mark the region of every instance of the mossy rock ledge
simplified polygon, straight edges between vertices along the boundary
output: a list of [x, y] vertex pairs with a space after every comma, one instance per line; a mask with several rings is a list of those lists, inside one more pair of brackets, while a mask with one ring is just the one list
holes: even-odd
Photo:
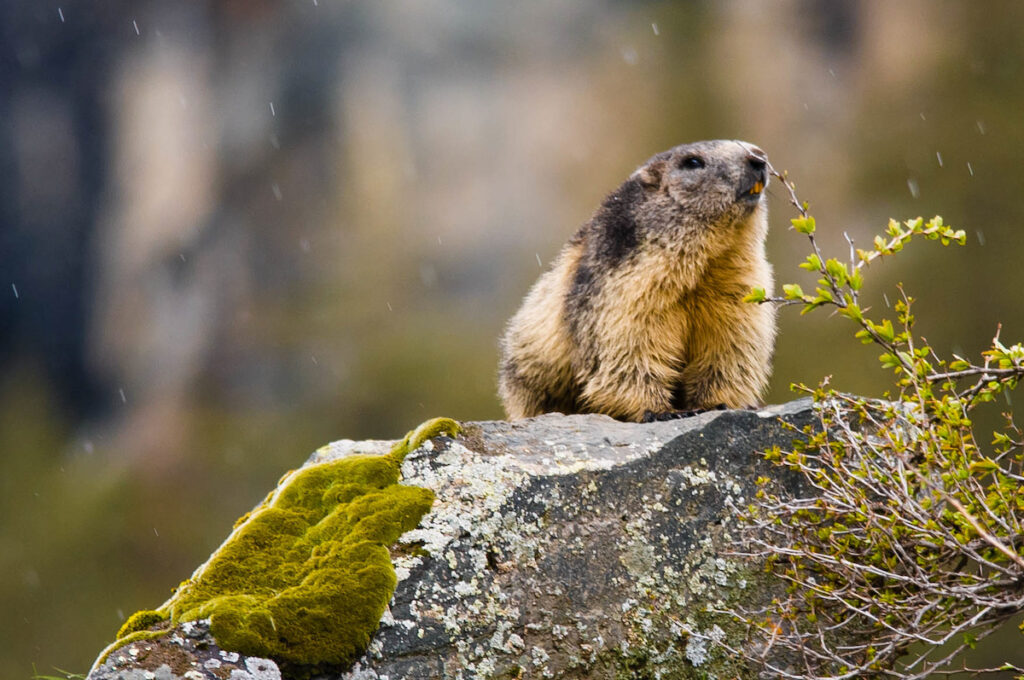
[[[460, 435], [429, 438], [402, 460], [400, 485], [432, 491], [434, 502], [415, 528], [405, 532], [389, 550], [398, 584], [377, 629], [352, 664], [303, 668], [302, 664], [221, 648], [208, 619], [157, 623], [113, 651], [90, 672], [89, 680], [260, 680], [316, 676], [342, 680], [385, 680], [444, 678], [717, 678], [756, 677], [734, 656], [723, 653], [714, 640], [743, 649], [742, 633], [725, 616], [707, 612], [735, 604], [756, 605], [780, 593], [780, 584], [767, 581], [761, 564], [737, 557], [736, 512], [754, 497], [758, 476], [771, 476], [798, 494], [798, 479], [784, 476], [755, 453], [776, 445], [788, 447], [796, 435], [782, 421], [801, 427], [815, 421], [809, 399], [755, 411], [718, 411], [678, 420], [645, 424], [622, 423], [604, 416], [551, 414], [516, 422], [464, 422]], [[386, 455], [395, 442], [341, 440], [319, 449], [299, 471], [360, 454]], [[336, 617], [354, 616], [347, 606]]]

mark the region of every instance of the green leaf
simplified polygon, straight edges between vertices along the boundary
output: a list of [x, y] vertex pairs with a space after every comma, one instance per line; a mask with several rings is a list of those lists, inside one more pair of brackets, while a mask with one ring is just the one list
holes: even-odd
[[876, 324], [872, 322], [869, 322], [870, 327], [884, 340], [891, 343], [895, 340], [895, 332], [891, 321], [884, 318], [882, 324]]
[[897, 368], [901, 365], [898, 357], [891, 353], [884, 353], [878, 357], [883, 368]]
[[855, 303], [849, 302], [840, 312], [841, 314], [852, 320], [859, 322], [863, 322], [863, 317], [859, 306]]
[[826, 262], [825, 266], [827, 274], [835, 281], [837, 286], [841, 287], [846, 284], [847, 274], [846, 267], [835, 258], [829, 258]]
[[801, 287], [797, 284], [786, 284], [782, 286], [786, 300], [800, 300], [803, 298], [804, 294]]
[[764, 302], [767, 298], [765, 289], [761, 287], [754, 287], [748, 295], [743, 298], [743, 302], [756, 303]]
[[970, 472], [992, 472], [1000, 469], [1000, 466], [994, 461], [988, 458], [985, 458], [979, 461], [972, 462], [969, 466]]
[[809, 235], [814, 233], [815, 229], [815, 221], [813, 217], [808, 216], [791, 219], [791, 224], [797, 232]]
[[1009, 436], [1004, 433], [998, 432], [993, 433], [994, 439], [993, 437], [992, 445], [998, 447], [1003, 447], [1008, 446], [1013, 444], [1012, 440]]
[[805, 305], [801, 310], [800, 314], [803, 315], [826, 303], [819, 298], [805, 304]]
[[805, 262], [800, 264], [799, 267], [808, 271], [820, 271], [822, 268], [822, 264], [820, 258], [816, 254], [812, 254], [807, 257]]

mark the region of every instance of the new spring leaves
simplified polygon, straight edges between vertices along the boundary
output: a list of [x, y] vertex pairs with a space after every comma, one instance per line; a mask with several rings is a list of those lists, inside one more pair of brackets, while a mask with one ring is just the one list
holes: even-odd
[[[890, 219], [885, 234], [874, 238], [874, 249], [866, 250], [854, 247], [849, 238], [851, 256], [849, 262], [845, 263], [836, 258], [823, 259], [815, 239], [815, 220], [801, 207], [801, 216], [790, 221], [797, 232], [807, 235], [814, 250], [799, 267], [820, 274], [814, 294], [806, 294], [798, 283], [784, 284], [782, 297], [769, 297], [763, 288], [754, 288], [744, 301], [758, 303], [803, 304], [801, 315], [823, 305], [834, 305], [839, 313], [863, 326], [856, 336], [864, 343], [878, 342], [883, 345], [899, 344], [904, 338], [896, 330], [888, 318], [877, 323], [865, 317], [859, 303], [859, 293], [863, 285], [862, 269], [876, 259], [900, 252], [911, 238], [919, 236], [948, 245], [953, 242], [963, 245], [966, 241], [966, 232], [946, 226], [939, 215], [926, 222], [921, 217], [901, 223]], [[898, 355], [882, 356], [883, 367], [896, 367], [904, 363]], [[907, 314], [908, 301], [897, 303], [897, 313]]]

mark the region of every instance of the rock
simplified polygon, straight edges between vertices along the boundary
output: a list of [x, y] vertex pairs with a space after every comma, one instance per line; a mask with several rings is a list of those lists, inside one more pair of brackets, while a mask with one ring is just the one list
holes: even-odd
[[93, 680], [117, 678], [123, 680], [282, 680], [280, 670], [273, 660], [246, 656], [220, 649], [210, 633], [208, 624], [204, 621], [190, 622], [179, 625], [170, 635], [150, 640], [140, 640], [114, 650], [103, 664], [91, 671], [88, 677]]
[[[623, 423], [601, 415], [548, 415], [517, 422], [494, 421], [466, 423], [459, 438], [437, 437], [405, 457], [402, 483], [430, 488], [437, 495], [433, 507], [415, 530], [405, 533], [392, 555], [399, 582], [389, 609], [363, 658], [339, 676], [342, 680], [456, 678], [503, 678], [734, 677], [745, 672], [737, 657], [723, 653], [719, 640], [737, 649], [744, 645], [728, 616], [706, 612], [736, 604], [755, 605], [777, 594], [779, 585], [765, 582], [762, 566], [731, 554], [738, 550], [735, 515], [754, 496], [758, 476], [778, 477], [779, 471], [754, 453], [776, 445], [788, 446], [795, 436], [780, 420], [802, 427], [813, 420], [809, 399], [758, 411], [719, 411], [679, 420], [646, 424]], [[122, 647], [90, 674], [90, 680], [142, 677], [130, 669], [156, 671], [133, 646], [155, 659], [154, 647], [178, 644], [175, 650], [187, 653], [188, 635], [175, 634]], [[204, 657], [153, 676], [245, 680], [235, 672], [258, 677], [243, 656], [229, 672], [212, 673], [205, 665], [220, 652], [212, 640], [203, 641]], [[355, 453], [386, 453], [392, 442], [354, 442], [345, 440], [321, 448], [306, 463], [312, 465]], [[253, 667], [268, 673], [272, 662], [260, 659]]]

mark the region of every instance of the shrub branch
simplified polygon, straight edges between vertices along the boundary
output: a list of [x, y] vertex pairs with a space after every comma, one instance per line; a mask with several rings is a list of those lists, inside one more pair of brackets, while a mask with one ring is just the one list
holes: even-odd
[[813, 295], [796, 283], [783, 285], [780, 297], [755, 288], [746, 299], [757, 304], [802, 305], [801, 314], [828, 306], [855, 323], [858, 340], [881, 347], [880, 365], [894, 374], [894, 388], [880, 400], [845, 394], [831, 388], [827, 379], [818, 387], [795, 386], [813, 397], [819, 422], [803, 430], [790, 451], [777, 448], [764, 452], [768, 460], [801, 474], [812, 493], [798, 498], [781, 495], [765, 477], [756, 498], [744, 514], [746, 555], [764, 559], [769, 570], [787, 585], [787, 596], [762, 609], [725, 611], [744, 623], [760, 645], [760, 653], [747, 653], [748, 660], [781, 677], [796, 679], [875, 677], [912, 679], [966, 672], [976, 675], [1023, 669], [1008, 663], [998, 668], [967, 669], [959, 660], [964, 652], [1024, 608], [1024, 442], [1011, 414], [1004, 414], [1006, 425], [986, 447], [976, 439], [972, 418], [975, 409], [1015, 386], [1024, 374], [1024, 345], [1003, 345], [999, 330], [979, 359], [941, 358], [923, 337], [914, 336], [913, 298], [899, 286], [894, 318], [871, 319], [859, 303], [865, 273], [871, 263], [899, 252], [913, 240], [936, 240], [945, 245], [966, 242], [965, 232], [945, 225], [940, 217], [891, 222], [868, 250], [857, 248], [847, 233], [848, 258], [826, 258], [815, 237], [815, 221], [785, 175], [769, 169], [783, 184], [800, 216], [791, 220], [794, 229], [808, 238], [811, 252], [799, 267], [818, 276]]

